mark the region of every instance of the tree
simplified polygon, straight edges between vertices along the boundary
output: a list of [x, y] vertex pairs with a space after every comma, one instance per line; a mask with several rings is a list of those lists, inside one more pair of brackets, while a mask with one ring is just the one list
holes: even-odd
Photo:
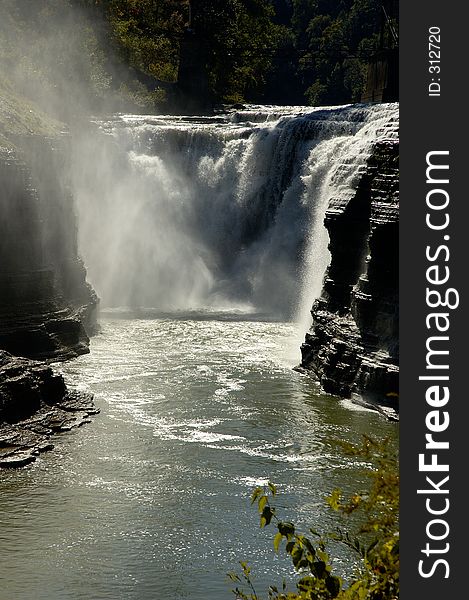
[[298, 52], [298, 70], [307, 101], [312, 105], [337, 104], [360, 101], [364, 86], [367, 67], [380, 45], [387, 43], [384, 31], [389, 29], [385, 24], [385, 17], [381, 0], [343, 0], [336, 2], [329, 0], [294, 0], [294, 13], [292, 19], [292, 27], [295, 33], [296, 45]]
[[209, 0], [196, 0], [193, 4], [193, 18], [192, 27], [195, 33], [202, 41], [206, 49], [206, 66], [213, 98], [218, 101], [231, 102], [240, 102], [245, 101], [260, 93], [272, 64], [272, 60], [276, 49], [280, 42], [282, 27], [274, 23], [274, 9], [268, 0], [221, 0], [215, 3]]

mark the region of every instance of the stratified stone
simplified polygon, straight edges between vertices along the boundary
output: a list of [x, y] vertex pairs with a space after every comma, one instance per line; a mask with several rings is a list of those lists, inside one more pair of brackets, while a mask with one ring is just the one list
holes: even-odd
[[332, 198], [324, 221], [330, 238], [331, 262], [324, 281], [322, 294], [312, 308], [313, 324], [302, 346], [302, 368], [315, 374], [326, 392], [344, 397], [355, 397], [370, 405], [380, 407], [391, 417], [398, 409], [399, 342], [398, 333], [398, 284], [399, 158], [398, 122], [391, 121], [383, 136], [377, 140], [354, 196], [350, 198]]
[[90, 416], [100, 412], [94, 405], [92, 395], [74, 391], [68, 391], [61, 375], [55, 374], [51, 367], [39, 362], [23, 358], [14, 357], [0, 350], [0, 467], [7, 468], [20, 467], [34, 461], [40, 453], [53, 449], [53, 444], [48, 440], [54, 433], [67, 431], [90, 422]]
[[74, 202], [69, 185], [69, 138], [64, 126], [45, 115], [33, 104], [17, 95], [3, 78], [0, 83], [0, 374], [0, 466], [20, 466], [34, 460], [39, 453], [52, 448], [48, 438], [54, 431], [64, 431], [88, 421], [89, 414], [96, 413], [89, 396], [68, 392], [61, 376], [57, 375], [45, 364], [17, 358], [10, 355], [45, 360], [65, 360], [89, 351], [89, 337], [96, 329], [97, 296], [86, 280], [86, 272], [77, 250], [77, 227]]
[[78, 256], [76, 222], [72, 196], [66, 184], [66, 165], [62, 157], [66, 154], [66, 137], [47, 138], [35, 135], [16, 136], [14, 148], [0, 147], [0, 209], [2, 217], [0, 221], [0, 347], [15, 355], [45, 359], [64, 359], [88, 352], [89, 336], [96, 327], [97, 296], [86, 281], [86, 272]]

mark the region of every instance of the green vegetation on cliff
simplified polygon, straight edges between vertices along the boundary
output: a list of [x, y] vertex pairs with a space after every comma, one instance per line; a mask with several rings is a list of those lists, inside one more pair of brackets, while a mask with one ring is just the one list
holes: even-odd
[[[397, 3], [391, 0], [300, 0], [221, 0], [215, 2], [205, 0], [81, 0], [81, 3], [99, 4], [111, 26], [112, 34], [127, 62], [140, 71], [166, 82], [177, 82], [180, 63], [187, 60], [185, 53], [195, 51], [198, 57], [191, 57], [191, 65], [199, 62], [206, 72], [213, 101], [256, 101], [321, 105], [359, 101], [362, 93], [368, 64], [378, 49], [395, 45], [394, 35], [397, 27]], [[191, 34], [198, 39], [198, 46], [183, 44]]]
[[73, 0], [3, 0], [0, 9], [0, 51], [1, 75], [10, 81], [10, 85], [17, 95], [25, 97], [53, 116], [66, 121], [78, 113], [91, 113], [103, 110], [118, 110], [135, 105], [136, 93], [148, 94], [146, 88], [133, 79], [128, 67], [121, 61], [113, 59], [114, 50], [109, 43], [109, 28], [104, 19], [88, 9], [84, 10], [81, 2]]
[[308, 102], [313, 105], [332, 104], [359, 101], [364, 86], [367, 64], [380, 46], [380, 33], [383, 15], [382, 3], [375, 0], [343, 0], [339, 2], [335, 0], [294, 0], [295, 8], [291, 23], [298, 55], [298, 75], [301, 81], [301, 88]]
[[39, 135], [47, 137], [55, 136], [59, 135], [63, 128], [62, 124], [56, 121], [40, 110], [33, 103], [18, 95], [12, 88], [9, 82], [0, 76], [0, 148], [6, 148], [11, 149], [15, 147], [18, 138], [29, 135]]
[[395, 45], [397, 3], [392, 0], [339, 0], [187, 0], [3, 0], [0, 9], [0, 58], [3, 74], [13, 80], [15, 87], [61, 118], [77, 110], [96, 112], [103, 110], [149, 110], [159, 105], [182, 110], [194, 100], [210, 105], [219, 102], [252, 102], [323, 105], [359, 101], [363, 90], [367, 66], [378, 49]]

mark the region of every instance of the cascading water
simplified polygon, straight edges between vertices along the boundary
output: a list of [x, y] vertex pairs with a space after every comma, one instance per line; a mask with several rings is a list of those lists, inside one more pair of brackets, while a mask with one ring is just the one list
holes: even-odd
[[[91, 353], [59, 366], [69, 385], [93, 393], [102, 411], [91, 427], [54, 439], [55, 451], [44, 455], [30, 468], [5, 473], [0, 483], [0, 524], [3, 550], [0, 577], [9, 597], [18, 600], [155, 600], [222, 600], [233, 597], [225, 574], [239, 569], [239, 559], [252, 565], [256, 588], [264, 596], [269, 585], [292, 579], [291, 562], [274, 554], [270, 529], [263, 535], [249, 501], [254, 486], [272, 481], [279, 484], [279, 517], [293, 521], [302, 532], [315, 528], [330, 532], [341, 525], [322, 500], [335, 488], [354, 493], [362, 484], [363, 465], [330, 441], [338, 438], [356, 443], [362, 433], [397, 440], [394, 425], [369, 410], [322, 395], [313, 381], [291, 369], [290, 343], [298, 354], [299, 339], [291, 341], [297, 329], [303, 337], [312, 301], [320, 292], [328, 256], [324, 214], [330, 198], [353, 194], [374, 142], [397, 115], [397, 106], [384, 105], [322, 109], [256, 107], [210, 118], [122, 116], [99, 124], [100, 132], [85, 132], [74, 148], [74, 190], [77, 197], [81, 253], [104, 306], [156, 308], [146, 314], [103, 314], [101, 332], [91, 340]], [[340, 545], [334, 567], [346, 579], [356, 572], [356, 556]], [[285, 318], [305, 321], [299, 328]]]
[[81, 170], [76, 175], [81, 250], [92, 282], [107, 307], [154, 308], [163, 311], [235, 308], [303, 322], [305, 332], [312, 302], [319, 294], [328, 259], [328, 237], [322, 223], [329, 198], [352, 193], [370, 152], [371, 145], [389, 121], [397, 116], [397, 104], [330, 108], [257, 107], [212, 117], [122, 116], [100, 123], [101, 144], [88, 140], [89, 150], [79, 145]]

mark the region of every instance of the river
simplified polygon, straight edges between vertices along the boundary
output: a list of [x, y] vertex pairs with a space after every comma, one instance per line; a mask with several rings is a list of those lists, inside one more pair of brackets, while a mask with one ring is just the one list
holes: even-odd
[[[272, 547], [273, 527], [260, 531], [256, 511], [250, 506], [249, 496], [255, 485], [272, 481], [279, 485], [278, 514], [306, 528], [333, 529], [337, 516], [325, 507], [324, 498], [335, 486], [352, 491], [362, 484], [364, 466], [344, 455], [333, 439], [359, 441], [361, 433], [397, 438], [397, 426], [375, 413], [321, 394], [312, 379], [292, 370], [291, 344], [298, 336], [296, 324], [269, 320], [261, 315], [229, 311], [185, 312], [169, 314], [126, 314], [110, 312], [102, 316], [102, 332], [92, 340], [91, 354], [59, 366], [70, 385], [93, 392], [101, 412], [89, 425], [54, 438], [55, 449], [27, 468], [0, 474], [0, 539], [2, 555], [0, 566], [0, 598], [7, 600], [225, 600], [233, 597], [226, 573], [237, 569], [239, 560], [250, 561], [258, 590], [292, 575], [288, 560], [276, 557]], [[349, 574], [353, 566], [350, 556], [339, 550], [338, 568]]]

